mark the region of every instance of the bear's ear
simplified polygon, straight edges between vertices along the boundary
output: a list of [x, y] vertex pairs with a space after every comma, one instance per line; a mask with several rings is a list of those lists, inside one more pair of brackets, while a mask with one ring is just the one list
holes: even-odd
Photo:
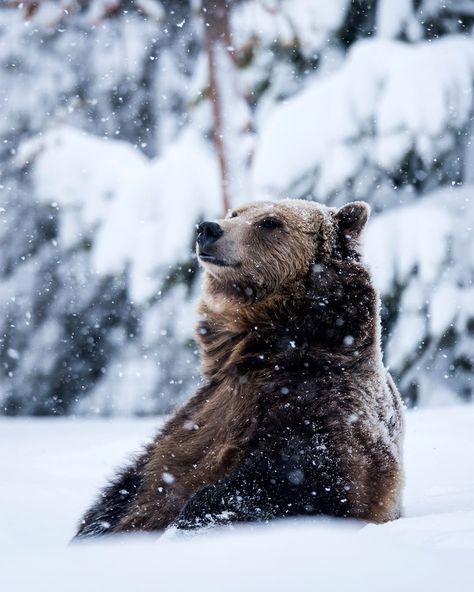
[[370, 207], [366, 202], [360, 201], [355, 201], [347, 204], [340, 208], [335, 214], [335, 219], [340, 235], [350, 242], [353, 239], [357, 240], [365, 226], [368, 220], [370, 213]]

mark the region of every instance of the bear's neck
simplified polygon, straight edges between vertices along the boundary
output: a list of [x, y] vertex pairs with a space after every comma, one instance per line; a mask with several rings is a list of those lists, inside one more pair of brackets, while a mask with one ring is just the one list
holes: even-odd
[[304, 372], [304, 368], [338, 364], [342, 367], [358, 365], [377, 365], [381, 363], [380, 333], [377, 295], [372, 285], [368, 271], [362, 264], [340, 262], [329, 266], [320, 265], [303, 281], [292, 285], [291, 290], [250, 302], [230, 298], [209, 300], [204, 297], [199, 306], [200, 320], [196, 329], [196, 338], [201, 347], [202, 372], [209, 380], [217, 380], [226, 376], [240, 376], [253, 371], [261, 371], [268, 375], [277, 366]]

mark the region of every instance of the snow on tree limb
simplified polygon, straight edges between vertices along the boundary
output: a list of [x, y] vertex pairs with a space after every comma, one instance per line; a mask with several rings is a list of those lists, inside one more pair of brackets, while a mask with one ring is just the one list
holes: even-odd
[[302, 92], [274, 109], [263, 128], [257, 145], [253, 175], [256, 190], [277, 197], [292, 192], [292, 187], [307, 177], [306, 191], [313, 191], [318, 198], [325, 200], [349, 181], [355, 180], [366, 164], [385, 170], [395, 169], [412, 149], [429, 166], [432, 161], [450, 149], [457, 130], [466, 124], [472, 111], [472, 83], [474, 72], [474, 46], [469, 39], [454, 37], [430, 43], [411, 45], [395, 41], [373, 40], [356, 43], [343, 66], [334, 73], [317, 79]]

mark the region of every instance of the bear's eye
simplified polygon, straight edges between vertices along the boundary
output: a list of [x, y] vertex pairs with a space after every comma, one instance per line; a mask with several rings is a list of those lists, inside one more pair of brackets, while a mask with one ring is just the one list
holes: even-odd
[[265, 218], [257, 223], [258, 228], [263, 228], [269, 230], [278, 229], [276, 228], [281, 228], [283, 225], [280, 221], [274, 218]]
[[234, 218], [238, 216], [238, 213], [236, 211], [232, 211], [229, 216], [230, 218]]

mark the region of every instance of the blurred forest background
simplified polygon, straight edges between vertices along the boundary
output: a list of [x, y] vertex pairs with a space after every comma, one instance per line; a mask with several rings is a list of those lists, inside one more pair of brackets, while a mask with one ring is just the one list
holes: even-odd
[[228, 206], [259, 198], [299, 197], [338, 206], [352, 199], [366, 199], [374, 211], [365, 239], [366, 254], [382, 297], [385, 359], [409, 405], [432, 405], [472, 400], [474, 363], [474, 149], [473, 145], [474, 1], [470, 0], [25, 0], [0, 2], [0, 413], [11, 415], [123, 415], [161, 413], [190, 394], [199, 379], [197, 352], [191, 336], [200, 281], [193, 249], [195, 223], [224, 214]]

